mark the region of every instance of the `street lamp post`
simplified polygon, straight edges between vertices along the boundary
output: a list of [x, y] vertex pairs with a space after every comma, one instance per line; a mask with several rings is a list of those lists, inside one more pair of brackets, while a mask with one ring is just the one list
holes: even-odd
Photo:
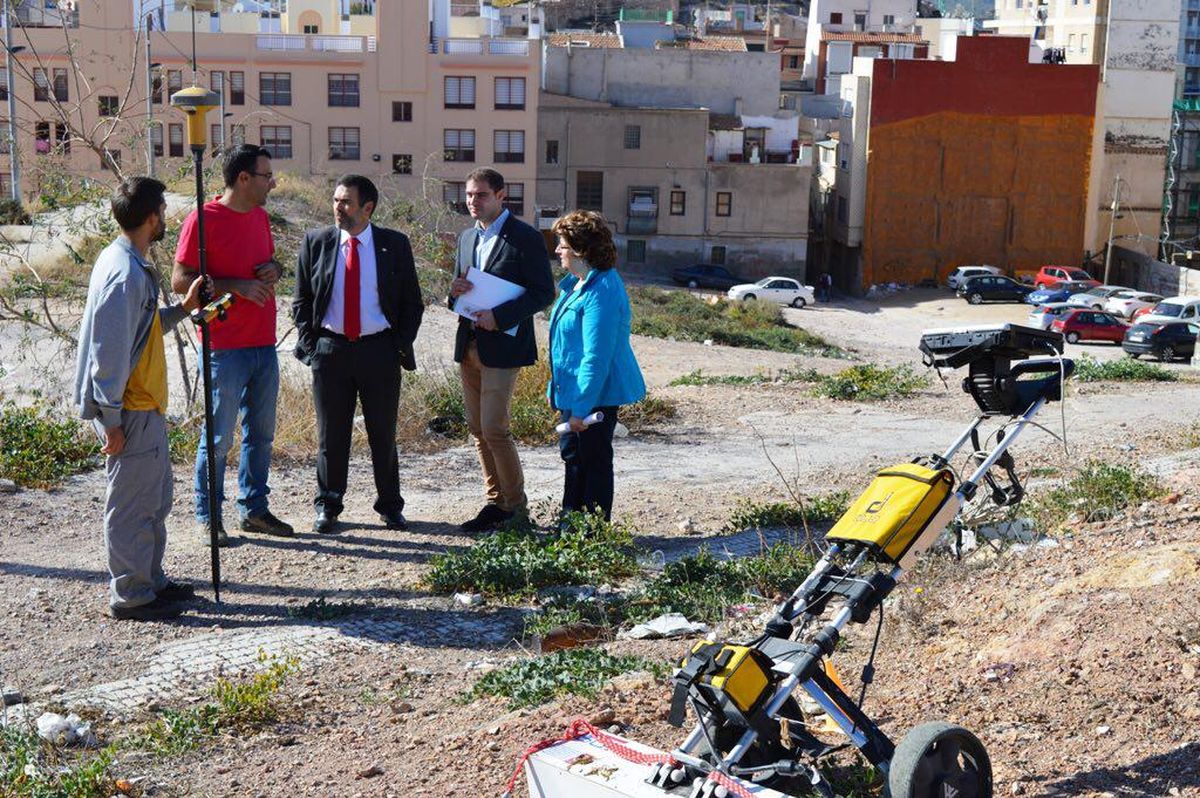
[[153, 131], [155, 124], [153, 113], [154, 73], [162, 65], [151, 61], [151, 32], [153, 17], [153, 13], [148, 13], [145, 18], [146, 32], [145, 66], [146, 76], [146, 103], [147, 125], [147, 175], [153, 178], [155, 171], [155, 157]]
[[1113, 188], [1113, 197], [1110, 209], [1110, 227], [1109, 231], [1105, 257], [1104, 276], [1104, 284], [1108, 286], [1110, 278], [1110, 271], [1112, 250], [1115, 227], [1115, 222], [1118, 217], [1120, 183], [1121, 179], [1118, 173], [1115, 178]]
[[8, 108], [8, 139], [10, 163], [10, 180], [11, 198], [19, 204], [21, 200], [20, 185], [20, 168], [18, 156], [15, 91], [12, 56], [24, 48], [14, 48], [12, 42], [9, 0], [3, 0], [3, 21], [5, 36], [6, 85]]

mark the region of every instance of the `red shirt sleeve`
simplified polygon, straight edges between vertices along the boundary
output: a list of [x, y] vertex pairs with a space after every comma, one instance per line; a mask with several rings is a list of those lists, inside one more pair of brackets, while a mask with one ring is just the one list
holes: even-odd
[[193, 210], [186, 218], [180, 233], [175, 254], [176, 261], [194, 269], [199, 269], [199, 251], [197, 231], [197, 213]]

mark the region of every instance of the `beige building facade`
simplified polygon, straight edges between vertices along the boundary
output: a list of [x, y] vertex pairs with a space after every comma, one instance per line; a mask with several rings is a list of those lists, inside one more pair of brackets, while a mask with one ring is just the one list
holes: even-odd
[[[537, 164], [531, 149], [536, 139], [541, 39], [505, 36], [453, 37], [450, 0], [383, 2], [364, 0], [291, 0], [286, 15], [225, 11], [196, 13], [197, 83], [223, 94], [223, 107], [209, 114], [212, 143], [256, 142], [273, 150], [275, 171], [334, 176], [344, 172], [361, 172], [404, 194], [465, 209], [462, 179], [473, 167], [495, 166], [509, 181], [511, 210], [530, 219]], [[174, 2], [86, 1], [68, 21], [67, 34], [76, 59], [73, 64], [58, 19], [13, 28], [14, 45], [26, 48], [15, 56], [14, 78], [22, 195], [28, 199], [39, 194], [39, 183], [64, 170], [91, 177], [111, 176], [93, 143], [99, 142], [126, 173], [146, 173], [152, 148], [158, 175], [175, 173], [190, 160], [184, 140], [183, 116], [168, 105], [169, 94], [191, 83], [191, 12], [173, 10]], [[6, 156], [0, 157], [0, 178], [7, 187], [12, 170]]]

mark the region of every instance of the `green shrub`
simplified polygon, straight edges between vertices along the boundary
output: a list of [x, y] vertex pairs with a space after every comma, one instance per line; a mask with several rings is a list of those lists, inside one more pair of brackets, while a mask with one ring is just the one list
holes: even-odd
[[644, 286], [630, 286], [628, 290], [633, 314], [632, 331], [638, 335], [698, 342], [712, 339], [714, 343], [738, 347], [841, 357], [845, 353], [825, 340], [803, 329], [785, 324], [779, 306], [764, 302], [729, 302], [723, 299], [711, 304], [683, 291], [670, 291]]
[[9, 198], [5, 199], [0, 199], [0, 225], [30, 225], [32, 222], [31, 215], [27, 212], [19, 201]]
[[776, 372], [757, 373], [752, 375], [706, 375], [700, 368], [672, 380], [668, 385], [672, 387], [677, 386], [694, 386], [717, 385], [751, 386], [765, 384], [786, 384], [796, 382], [815, 382], [821, 377], [815, 369], [782, 369]]
[[764, 596], [793, 591], [808, 574], [813, 560], [797, 547], [786, 544], [777, 544], [759, 555], [728, 560], [719, 558], [705, 547], [695, 555], [667, 564], [661, 573], [644, 585], [630, 598], [628, 616], [631, 621], [645, 620], [669, 612], [682, 613], [691, 620], [714, 623], [720, 620], [730, 606], [751, 600], [753, 594]]
[[759, 503], [744, 499], [739, 501], [724, 528], [725, 532], [738, 532], [748, 529], [784, 528], [801, 529], [808, 523], [834, 522], [844, 514], [850, 503], [850, 494], [846, 491], [837, 491], [808, 499], [802, 499], [801, 503], [787, 502]]
[[287, 613], [289, 617], [320, 621], [332, 620], [364, 612], [370, 609], [369, 605], [352, 602], [328, 602], [323, 595], [297, 607], [289, 607]]
[[194, 462], [200, 439], [203, 434], [203, 417], [168, 422], [168, 449], [171, 462], [177, 464], [185, 464]]
[[884, 367], [871, 364], [863, 364], [849, 367], [834, 374], [820, 377], [814, 390], [817, 395], [835, 399], [865, 401], [907, 397], [929, 385], [928, 377], [917, 373], [908, 365]]
[[117, 792], [112, 767], [114, 763], [115, 750], [111, 745], [94, 753], [88, 752], [72, 755], [39, 738], [35, 732], [14, 726], [0, 726], [0, 794], [6, 798], [107, 798]]
[[563, 695], [594, 697], [603, 686], [614, 677], [623, 673], [639, 670], [649, 670], [661, 676], [664, 671], [661, 665], [637, 656], [617, 656], [596, 648], [574, 648], [555, 652], [545, 656], [525, 659], [491, 672], [482, 677], [465, 698], [469, 701], [485, 696], [497, 696], [506, 698], [510, 709], [538, 706]]
[[463, 552], [449, 552], [431, 557], [431, 569], [425, 581], [436, 592], [476, 591], [502, 597], [528, 595], [543, 587], [604, 583], [627, 577], [636, 572], [636, 563], [630, 549], [632, 537], [629, 531], [604, 520], [601, 514], [572, 513], [568, 516], [563, 530], [541, 535], [527, 526], [503, 528]]
[[1112, 381], [1154, 381], [1161, 382], [1178, 380], [1178, 374], [1159, 365], [1127, 358], [1106, 361], [1102, 362], [1084, 353], [1076, 362], [1072, 379], [1083, 382]]
[[1114, 465], [1095, 460], [1088, 460], [1077, 474], [1064, 484], [1054, 488], [1035, 498], [1029, 503], [1028, 512], [1043, 530], [1056, 528], [1074, 515], [1084, 522], [1104, 520], [1162, 494], [1164, 490], [1154, 476], [1135, 466]]
[[78, 421], [44, 405], [21, 407], [10, 402], [0, 409], [0, 477], [10, 479], [25, 487], [40, 488], [52, 487], [66, 477], [97, 466], [100, 446], [97, 436]]

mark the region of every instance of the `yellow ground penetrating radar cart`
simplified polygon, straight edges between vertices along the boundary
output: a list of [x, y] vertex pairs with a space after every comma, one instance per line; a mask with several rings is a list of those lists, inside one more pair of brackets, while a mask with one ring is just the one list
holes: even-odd
[[[875, 645], [862, 675], [862, 691], [856, 701], [846, 693], [827, 663], [847, 623], [867, 624], [876, 615], [876, 645], [882, 623], [882, 605], [906, 567], [932, 545], [968, 502], [1012, 506], [1024, 495], [1009, 448], [1047, 402], [1061, 401], [1063, 384], [1073, 371], [1073, 362], [1062, 357], [1061, 334], [1012, 325], [926, 331], [920, 345], [926, 365], [939, 369], [968, 368], [962, 387], [977, 403], [981, 413], [944, 452], [883, 469], [826, 535], [827, 550], [801, 585], [782, 603], [760, 637], [740, 644], [704, 640], [691, 649], [676, 674], [670, 721], [681, 727], [690, 714], [695, 724], [681, 746], [666, 754], [590, 728], [530, 755], [526, 771], [532, 795], [542, 798], [642, 798], [680, 796], [703, 798], [835, 795], [819, 766], [823, 758], [851, 744], [885, 776], [890, 798], [991, 798], [992, 766], [982, 742], [966, 728], [941, 722], [919, 724], [896, 745], [861, 709], [863, 696], [874, 675]], [[839, 728], [849, 742], [827, 743], [811, 732], [796, 691], [803, 691]]]

